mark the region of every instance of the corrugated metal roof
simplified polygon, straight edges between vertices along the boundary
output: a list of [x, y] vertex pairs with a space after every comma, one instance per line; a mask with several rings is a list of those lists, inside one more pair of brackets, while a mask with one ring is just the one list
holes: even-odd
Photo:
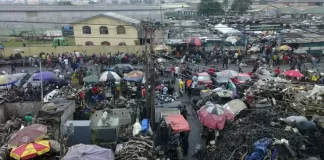
[[140, 22], [141, 21], [128, 17], [112, 12], [108, 12], [101, 14], [101, 15], [109, 17], [116, 19], [132, 24], [139, 24]]
[[140, 5], [125, 5], [127, 4], [119, 5], [115, 5], [111, 4], [113, 5], [70, 5], [66, 6], [62, 5], [0, 5], [0, 11], [6, 12], [5, 11], [9, 12], [18, 11], [16, 12], [29, 11], [79, 11], [146, 11], [157, 10], [161, 10], [161, 6], [159, 5], [144, 5], [146, 4]]
[[139, 20], [125, 16], [112, 12], [107, 12], [105, 13], [104, 13], [90, 17], [83, 19], [73, 22], [75, 24], [88, 20], [99, 17], [107, 17], [122, 21], [123, 21], [130, 24], [139, 24], [140, 22]]
[[324, 2], [324, 0], [279, 0], [274, 3], [313, 3], [320, 2]]

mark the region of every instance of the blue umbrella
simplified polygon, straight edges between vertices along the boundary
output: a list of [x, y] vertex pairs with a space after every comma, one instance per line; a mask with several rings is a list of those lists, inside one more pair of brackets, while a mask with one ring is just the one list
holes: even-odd
[[142, 81], [143, 78], [141, 77], [125, 77], [124, 80], [129, 81], [139, 82]]
[[38, 72], [40, 73], [35, 73], [33, 77], [33, 80], [36, 81], [40, 81], [41, 79], [41, 74], [42, 76], [42, 80], [48, 80], [52, 79], [56, 77], [54, 73], [52, 72]]

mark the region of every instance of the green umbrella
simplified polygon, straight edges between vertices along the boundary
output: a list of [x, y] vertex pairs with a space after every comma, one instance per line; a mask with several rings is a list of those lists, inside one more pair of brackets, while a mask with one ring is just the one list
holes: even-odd
[[99, 80], [98, 76], [92, 75], [85, 77], [83, 79], [84, 82], [89, 83], [95, 83], [99, 82]]

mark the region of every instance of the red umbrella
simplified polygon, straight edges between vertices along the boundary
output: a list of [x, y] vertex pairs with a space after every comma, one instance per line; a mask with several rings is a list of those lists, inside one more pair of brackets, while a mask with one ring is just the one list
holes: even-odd
[[190, 45], [197, 46], [201, 46], [201, 40], [198, 38], [188, 38], [187, 40], [187, 44]]
[[225, 122], [227, 119], [234, 120], [234, 115], [227, 110], [215, 105], [210, 103], [211, 102], [207, 102], [205, 106], [201, 107], [201, 108], [198, 112], [198, 116], [200, 120], [201, 123], [205, 126], [212, 129], [216, 129], [221, 130], [224, 128]]
[[297, 70], [290, 70], [283, 73], [286, 74], [284, 75], [291, 77], [304, 77], [304, 75]]

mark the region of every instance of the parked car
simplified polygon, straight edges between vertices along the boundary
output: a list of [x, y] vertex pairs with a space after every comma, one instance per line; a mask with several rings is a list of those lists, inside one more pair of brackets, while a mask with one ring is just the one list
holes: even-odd
[[213, 84], [215, 87], [221, 87], [222, 85], [227, 86], [227, 84], [230, 79], [227, 77], [221, 75], [220, 72], [216, 72], [214, 77], [212, 78]]
[[208, 87], [212, 87], [213, 83], [212, 82], [211, 76], [206, 72], [200, 72], [202, 73], [197, 73], [196, 75], [198, 79], [197, 78], [198, 84], [199, 85], [207, 85]]
[[249, 75], [246, 73], [240, 73], [237, 77], [231, 78], [232, 82], [237, 85], [243, 84], [244, 83], [248, 81], [251, 81], [252, 80], [250, 76], [251, 75]]

